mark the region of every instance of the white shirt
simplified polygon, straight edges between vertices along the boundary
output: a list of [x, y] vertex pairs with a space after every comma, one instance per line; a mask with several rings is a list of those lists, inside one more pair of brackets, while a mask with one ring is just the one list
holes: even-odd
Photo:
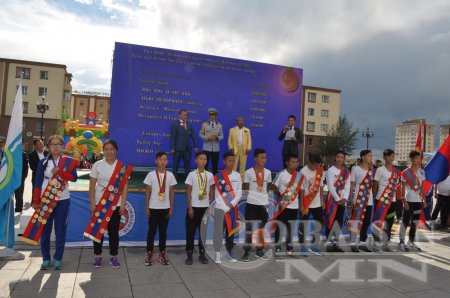
[[[374, 180], [378, 181], [378, 190], [376, 195], [376, 199], [379, 200], [384, 190], [388, 185], [392, 174], [385, 166], [384, 166], [377, 168]], [[396, 197], [393, 193], [392, 198], [392, 202], [396, 202]]]
[[450, 174], [446, 179], [438, 184], [438, 193], [444, 196], [450, 196]]
[[41, 159], [45, 158], [44, 151], [40, 152], [42, 153], [36, 151], [38, 155], [39, 160], [43, 160]]
[[238, 126], [238, 147], [242, 147], [243, 143], [243, 128], [239, 128]]
[[207, 171], [204, 171], [204, 172], [200, 174], [203, 180], [204, 179], [206, 174], [206, 197], [200, 201], [199, 196], [199, 186], [197, 174], [197, 170], [194, 170], [189, 173], [186, 179], [185, 184], [192, 186], [191, 195], [191, 199], [192, 207], [209, 207], [209, 199], [210, 189], [211, 185], [214, 185], [214, 178], [213, 174]]
[[268, 183], [271, 183], [272, 179], [271, 178], [271, 174], [270, 170], [264, 168], [264, 175], [263, 182], [262, 191], [258, 191], [258, 186], [257, 182], [256, 173], [253, 167], [245, 171], [244, 178], [244, 183], [249, 183], [249, 193], [247, 197], [247, 203], [255, 205], [268, 205], [269, 203], [268, 197], [267, 188]]
[[[235, 197], [231, 202], [231, 206], [236, 206], [240, 199], [242, 195], [242, 182], [240, 174], [235, 171], [231, 171], [233, 172], [229, 175], [229, 179], [236, 196]], [[215, 189], [215, 208], [223, 210], [226, 210], [227, 205], [225, 204], [224, 200], [228, 200], [226, 198], [222, 198], [216, 186]]]
[[[408, 183], [406, 183], [405, 190], [405, 196], [407, 201], [410, 202], [416, 202], [421, 203], [422, 201], [420, 194], [421, 189], [420, 187], [422, 184], [423, 180], [425, 180], [425, 173], [423, 169], [418, 169], [418, 171], [414, 173], [419, 181], [419, 188], [417, 191], [411, 188]], [[401, 179], [402, 182], [406, 182], [406, 180], [403, 176]]]
[[[288, 186], [292, 176], [286, 169], [279, 173], [278, 178], [274, 181], [274, 185], [276, 185], [281, 195], [284, 192]], [[297, 196], [293, 202], [289, 204], [286, 208], [291, 209], [298, 209], [299, 207], [299, 199], [298, 201], [299, 196], [297, 194]], [[300, 175], [300, 173], [297, 174]]]
[[292, 140], [290, 139], [295, 138], [295, 132], [294, 127], [290, 127], [286, 133], [285, 138], [285, 140]]
[[[45, 191], [51, 178], [53, 177], [53, 173], [51, 172], [54, 167], [54, 163], [58, 166], [61, 159], [59, 156], [58, 160], [54, 161], [53, 159], [49, 159], [47, 163], [47, 166], [44, 172], [44, 178], [41, 190], [41, 198]], [[60, 200], [65, 200], [70, 198], [69, 186], [69, 182], [67, 182], [66, 186], [59, 199]]]
[[[95, 204], [97, 205], [102, 197], [105, 190], [109, 185], [109, 182], [111, 178], [115, 168], [117, 164], [117, 160], [111, 165], [104, 159], [93, 164], [90, 174], [90, 177], [98, 179], [95, 187]], [[122, 201], [122, 197], [121, 195], [116, 205], [116, 206], [120, 206]]]
[[[355, 191], [354, 196], [352, 199], [352, 203], [356, 202], [356, 199], [360, 190], [360, 186], [367, 174], [367, 170], [364, 169], [357, 165], [353, 167], [351, 172], [350, 179], [351, 182], [355, 182]], [[371, 188], [367, 191], [369, 191], [369, 200], [367, 205], [369, 206], [373, 206], [373, 197]], [[373, 169], [370, 170], [373, 171]]]
[[[310, 193], [315, 182], [316, 178], [317, 171], [312, 171], [307, 167], [309, 166], [304, 166], [300, 171], [304, 177], [301, 189], [305, 191], [305, 196]], [[316, 208], [321, 207], [320, 188], [310, 205], [309, 208]], [[323, 179], [320, 179], [320, 187], [323, 187]]]
[[328, 169], [326, 181], [327, 181], [327, 187], [330, 194], [334, 199], [337, 202], [343, 199], [349, 200], [348, 199], [350, 191], [350, 176], [347, 180], [343, 190], [341, 192], [341, 196], [339, 197], [336, 191], [336, 189], [334, 185], [338, 179], [340, 175], [341, 170], [337, 168], [333, 166]]
[[[160, 188], [156, 174], [156, 170], [148, 173], [144, 180], [144, 184], [151, 186], [151, 191], [152, 189], [151, 195], [149, 201], [149, 209], [170, 209], [170, 187], [176, 185], [177, 182], [174, 176], [171, 172], [166, 171], [166, 175], [165, 194], [164, 200], [160, 201], [159, 196]], [[159, 173], [160, 175], [160, 179], [161, 185], [163, 182], [163, 174]]]

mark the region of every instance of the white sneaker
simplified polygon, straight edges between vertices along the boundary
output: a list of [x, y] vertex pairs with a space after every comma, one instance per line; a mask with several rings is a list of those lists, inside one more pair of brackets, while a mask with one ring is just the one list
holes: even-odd
[[414, 242], [408, 242], [408, 243], [407, 245], [410, 250], [422, 251], [421, 250], [418, 246], [416, 246]]
[[226, 255], [227, 260], [232, 263], [234, 263], [238, 261], [236, 260], [231, 252], [227, 252]]
[[220, 252], [216, 252], [215, 262], [216, 264], [220, 264], [222, 263], [221, 258], [222, 258], [222, 254]]

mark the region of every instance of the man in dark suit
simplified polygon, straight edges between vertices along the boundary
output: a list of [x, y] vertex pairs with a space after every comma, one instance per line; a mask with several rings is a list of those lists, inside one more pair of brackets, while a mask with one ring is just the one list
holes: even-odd
[[32, 171], [32, 185], [34, 189], [35, 182], [36, 172], [39, 161], [47, 156], [48, 154], [44, 149], [44, 143], [39, 139], [33, 141], [33, 143], [34, 151], [30, 153], [28, 158], [29, 162], [29, 166]]
[[28, 174], [28, 168], [29, 170], [28, 164], [28, 160], [26, 152], [22, 152], [23, 163], [22, 172], [22, 178], [21, 185], [15, 191], [15, 198], [16, 202], [15, 211], [21, 213], [23, 208], [23, 200], [24, 186], [24, 182]]
[[183, 160], [185, 171], [185, 175], [188, 175], [190, 171], [190, 164], [192, 152], [192, 147], [191, 142], [189, 138], [192, 140], [194, 151], [198, 153], [198, 147], [197, 142], [193, 128], [191, 124], [187, 122], [187, 111], [183, 109], [179, 111], [179, 119], [172, 123], [170, 133], [171, 131], [170, 144], [171, 154], [174, 154], [173, 174], [177, 175], [178, 171], [178, 167], [180, 159], [184, 159]]
[[301, 130], [298, 128], [294, 127], [296, 118], [293, 114], [288, 117], [288, 122], [286, 126], [282, 130], [279, 136], [279, 141], [284, 141], [282, 151], [283, 168], [286, 168], [286, 161], [289, 155], [295, 155], [299, 156], [299, 146], [297, 146], [303, 142], [303, 136]]

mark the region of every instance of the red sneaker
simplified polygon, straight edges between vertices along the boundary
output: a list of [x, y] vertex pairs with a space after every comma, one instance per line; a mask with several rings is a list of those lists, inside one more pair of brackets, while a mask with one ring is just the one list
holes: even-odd
[[153, 263], [153, 259], [152, 261], [153, 254], [152, 252], [148, 252], [147, 259], [146, 257], [145, 264], [147, 266], [151, 266]]
[[159, 253], [158, 260], [162, 265], [167, 265], [169, 264], [169, 260], [167, 255], [164, 250]]

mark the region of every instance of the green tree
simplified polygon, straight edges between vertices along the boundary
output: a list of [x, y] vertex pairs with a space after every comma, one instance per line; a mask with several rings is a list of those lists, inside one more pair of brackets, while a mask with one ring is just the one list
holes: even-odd
[[328, 156], [333, 156], [337, 150], [343, 150], [347, 155], [351, 155], [356, 148], [356, 143], [358, 138], [359, 130], [357, 129], [353, 129], [353, 125], [351, 121], [349, 121], [347, 117], [344, 115], [339, 117], [338, 121], [328, 130], [325, 137], [320, 146], [322, 151], [323, 155]]

